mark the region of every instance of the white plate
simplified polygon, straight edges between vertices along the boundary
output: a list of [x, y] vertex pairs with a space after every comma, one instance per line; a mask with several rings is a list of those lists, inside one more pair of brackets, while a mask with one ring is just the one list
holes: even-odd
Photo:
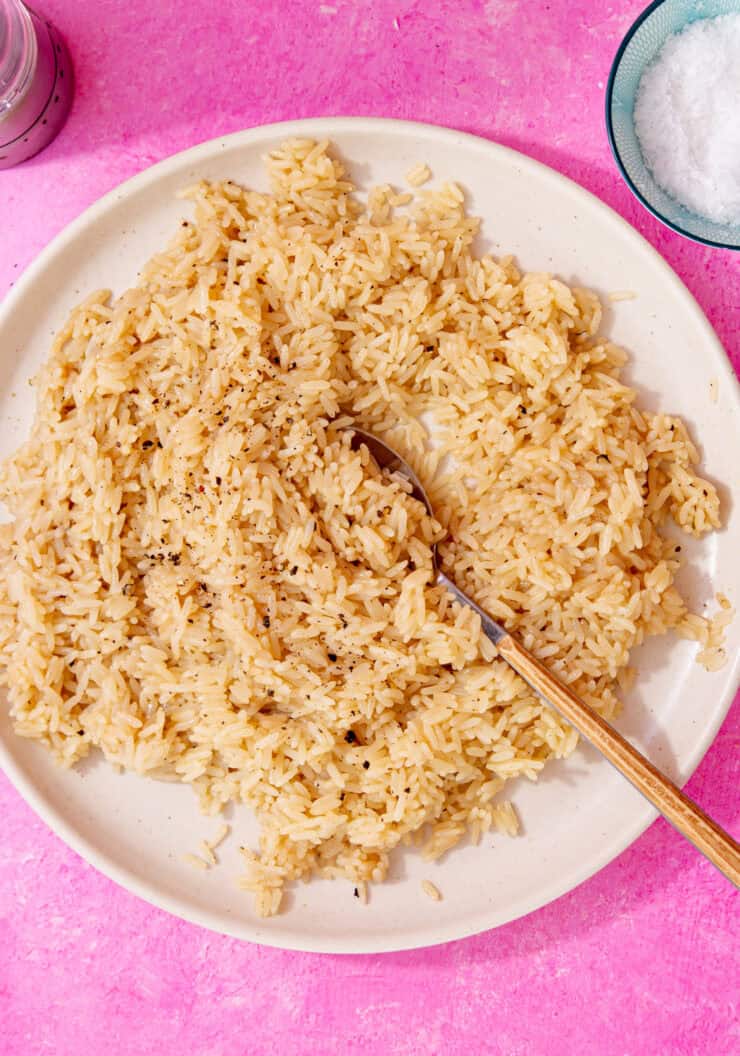
[[[263, 188], [262, 155], [288, 136], [330, 138], [350, 162], [352, 174], [363, 188], [377, 181], [401, 183], [412, 163], [428, 161], [436, 178], [455, 178], [468, 190], [470, 211], [484, 217], [484, 246], [500, 253], [514, 253], [528, 270], [553, 270], [569, 282], [588, 284], [599, 291], [634, 290], [639, 296], [608, 308], [606, 328], [633, 353], [632, 376], [644, 393], [644, 403], [683, 414], [700, 442], [706, 472], [723, 486], [726, 527], [688, 550], [691, 567], [683, 582], [699, 610], [718, 586], [731, 593], [739, 582], [737, 540], [740, 500], [736, 463], [740, 442], [740, 398], [729, 363], [705, 317], [674, 273], [637, 233], [602, 203], [560, 175], [509, 149], [454, 131], [395, 121], [350, 118], [312, 120], [253, 129], [201, 145], [154, 166], [104, 197], [54, 240], [22, 277], [0, 311], [0, 408], [3, 424], [0, 455], [8, 455], [26, 435], [33, 411], [27, 380], [46, 356], [52, 334], [85, 293], [104, 284], [120, 291], [133, 282], [142, 263], [165, 242], [187, 209], [174, 192], [200, 177], [227, 178]], [[175, 914], [221, 932], [275, 946], [337, 952], [380, 951], [434, 944], [492, 928], [533, 910], [576, 886], [626, 848], [654, 818], [654, 812], [629, 785], [591, 750], [582, 749], [566, 763], [550, 765], [538, 786], [520, 781], [510, 788], [524, 823], [524, 836], [514, 839], [491, 835], [478, 847], [457, 848], [439, 865], [425, 865], [411, 852], [397, 857], [390, 882], [373, 889], [369, 906], [360, 906], [347, 883], [320, 881], [294, 888], [285, 913], [264, 922], [254, 916], [250, 899], [233, 885], [240, 867], [237, 844], [253, 841], [257, 829], [246, 807], [232, 812], [235, 833], [221, 851], [222, 865], [202, 873], [182, 862], [182, 855], [218, 829], [218, 822], [200, 817], [189, 788], [115, 773], [99, 759], [67, 774], [56, 769], [39, 745], [14, 737], [4, 712], [0, 724], [0, 759], [21, 794], [62, 838], [96, 867], [132, 891]], [[685, 781], [705, 754], [729, 706], [737, 683], [740, 621], [734, 621], [728, 645], [729, 664], [710, 675], [693, 662], [696, 646], [667, 637], [652, 642], [638, 654], [639, 688], [628, 698], [621, 728], [671, 774]], [[420, 891], [421, 879], [430, 877], [445, 895], [435, 904]], [[712, 401], [710, 381], [717, 380], [717, 403]]]

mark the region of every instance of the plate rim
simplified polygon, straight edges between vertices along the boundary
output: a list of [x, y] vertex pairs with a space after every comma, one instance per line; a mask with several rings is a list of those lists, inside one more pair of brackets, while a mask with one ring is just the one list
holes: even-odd
[[[124, 198], [153, 185], [183, 163], [197, 163], [228, 147], [253, 146], [263, 140], [298, 136], [326, 138], [362, 130], [431, 137], [458, 147], [462, 141], [472, 149], [497, 155], [531, 171], [566, 193], [589, 201], [605, 219], [637, 242], [676, 290], [705, 338], [715, 349], [720, 382], [733, 390], [736, 414], [740, 415], [740, 384], [722, 344], [696, 299], [660, 253], [625, 219], [596, 195], [551, 167], [512, 148], [471, 133], [431, 123], [367, 116], [324, 116], [259, 125], [207, 140], [167, 157], [113, 187], [70, 222], [35, 257], [0, 303], [0, 327], [12, 317], [15, 307], [59, 254]], [[631, 825], [605, 844], [600, 853], [551, 882], [536, 895], [509, 903], [505, 914], [482, 910], [467, 926], [453, 922], [402, 933], [397, 942], [386, 935], [310, 940], [303, 931], [287, 929], [273, 934], [260, 927], [260, 921], [234, 921], [163, 892], [152, 883], [121, 866], [76, 830], [26, 775], [0, 737], [0, 766], [19, 794], [47, 826], [90, 865], [129, 892], [179, 918], [221, 934], [275, 948], [316, 953], [358, 954], [392, 952], [430, 947], [470, 937], [509, 923], [541, 908], [575, 889], [625, 851], [660, 814], [645, 800]], [[735, 656], [724, 693], [716, 701], [713, 713], [685, 766], [686, 783], [701, 763], [729, 711], [740, 684], [740, 655]]]

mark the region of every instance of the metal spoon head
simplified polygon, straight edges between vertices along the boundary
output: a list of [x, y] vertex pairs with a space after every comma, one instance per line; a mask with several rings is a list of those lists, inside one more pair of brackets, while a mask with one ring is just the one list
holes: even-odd
[[[434, 516], [432, 505], [424, 489], [410, 465], [391, 447], [373, 435], [351, 426], [351, 446], [357, 451], [363, 444], [379, 467], [399, 474], [411, 484], [413, 497], [424, 505], [430, 517]], [[437, 584], [443, 585], [461, 605], [467, 605], [480, 615], [483, 632], [495, 645], [508, 635], [506, 630], [497, 623], [451, 580], [438, 565], [436, 543], [432, 548], [432, 559]]]
[[424, 505], [429, 515], [434, 516], [433, 510], [428, 496], [410, 465], [393, 449], [377, 437], [353, 426], [351, 430], [352, 435], [351, 446], [356, 450], [364, 445], [379, 467], [393, 473], [397, 473], [409, 482], [412, 487], [412, 496]]

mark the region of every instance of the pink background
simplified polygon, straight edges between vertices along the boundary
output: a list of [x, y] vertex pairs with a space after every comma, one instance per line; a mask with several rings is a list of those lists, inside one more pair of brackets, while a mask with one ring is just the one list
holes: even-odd
[[[738, 975], [736, 895], [709, 865], [659, 820], [622, 856], [580, 888], [522, 921], [460, 943], [406, 954], [341, 958], [273, 951], [213, 935], [151, 908], [92, 870], [45, 828], [7, 782], [0, 777], [0, 1056], [95, 1054], [136, 1056], [348, 1053], [451, 1054], [649, 1056], [739, 1053], [740, 1035], [735, 1010]], [[225, 0], [209, 3], [139, 0], [42, 0], [70, 44], [79, 81], [73, 112], [59, 139], [39, 158], [0, 176], [0, 290], [5, 290], [56, 232], [108, 189], [157, 160], [212, 136], [266, 122], [314, 115], [367, 114], [419, 119], [465, 129], [516, 147], [560, 170], [600, 196], [643, 232], [689, 285], [738, 366], [740, 359], [740, 255], [695, 246], [660, 227], [631, 199], [610, 157], [601, 112], [611, 57], [642, 3], [599, 0], [437, 0], [282, 0]], [[740, 827], [738, 801], [740, 710], [737, 702], [688, 790], [735, 835]]]

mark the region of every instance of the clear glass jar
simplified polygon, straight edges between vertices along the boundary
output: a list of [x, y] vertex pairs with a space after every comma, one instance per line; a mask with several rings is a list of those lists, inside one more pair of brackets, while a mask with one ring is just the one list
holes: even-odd
[[0, 169], [16, 165], [42, 150], [58, 133], [67, 117], [73, 96], [73, 73], [70, 59], [65, 45], [55, 28], [19, 0], [0, 0]]

